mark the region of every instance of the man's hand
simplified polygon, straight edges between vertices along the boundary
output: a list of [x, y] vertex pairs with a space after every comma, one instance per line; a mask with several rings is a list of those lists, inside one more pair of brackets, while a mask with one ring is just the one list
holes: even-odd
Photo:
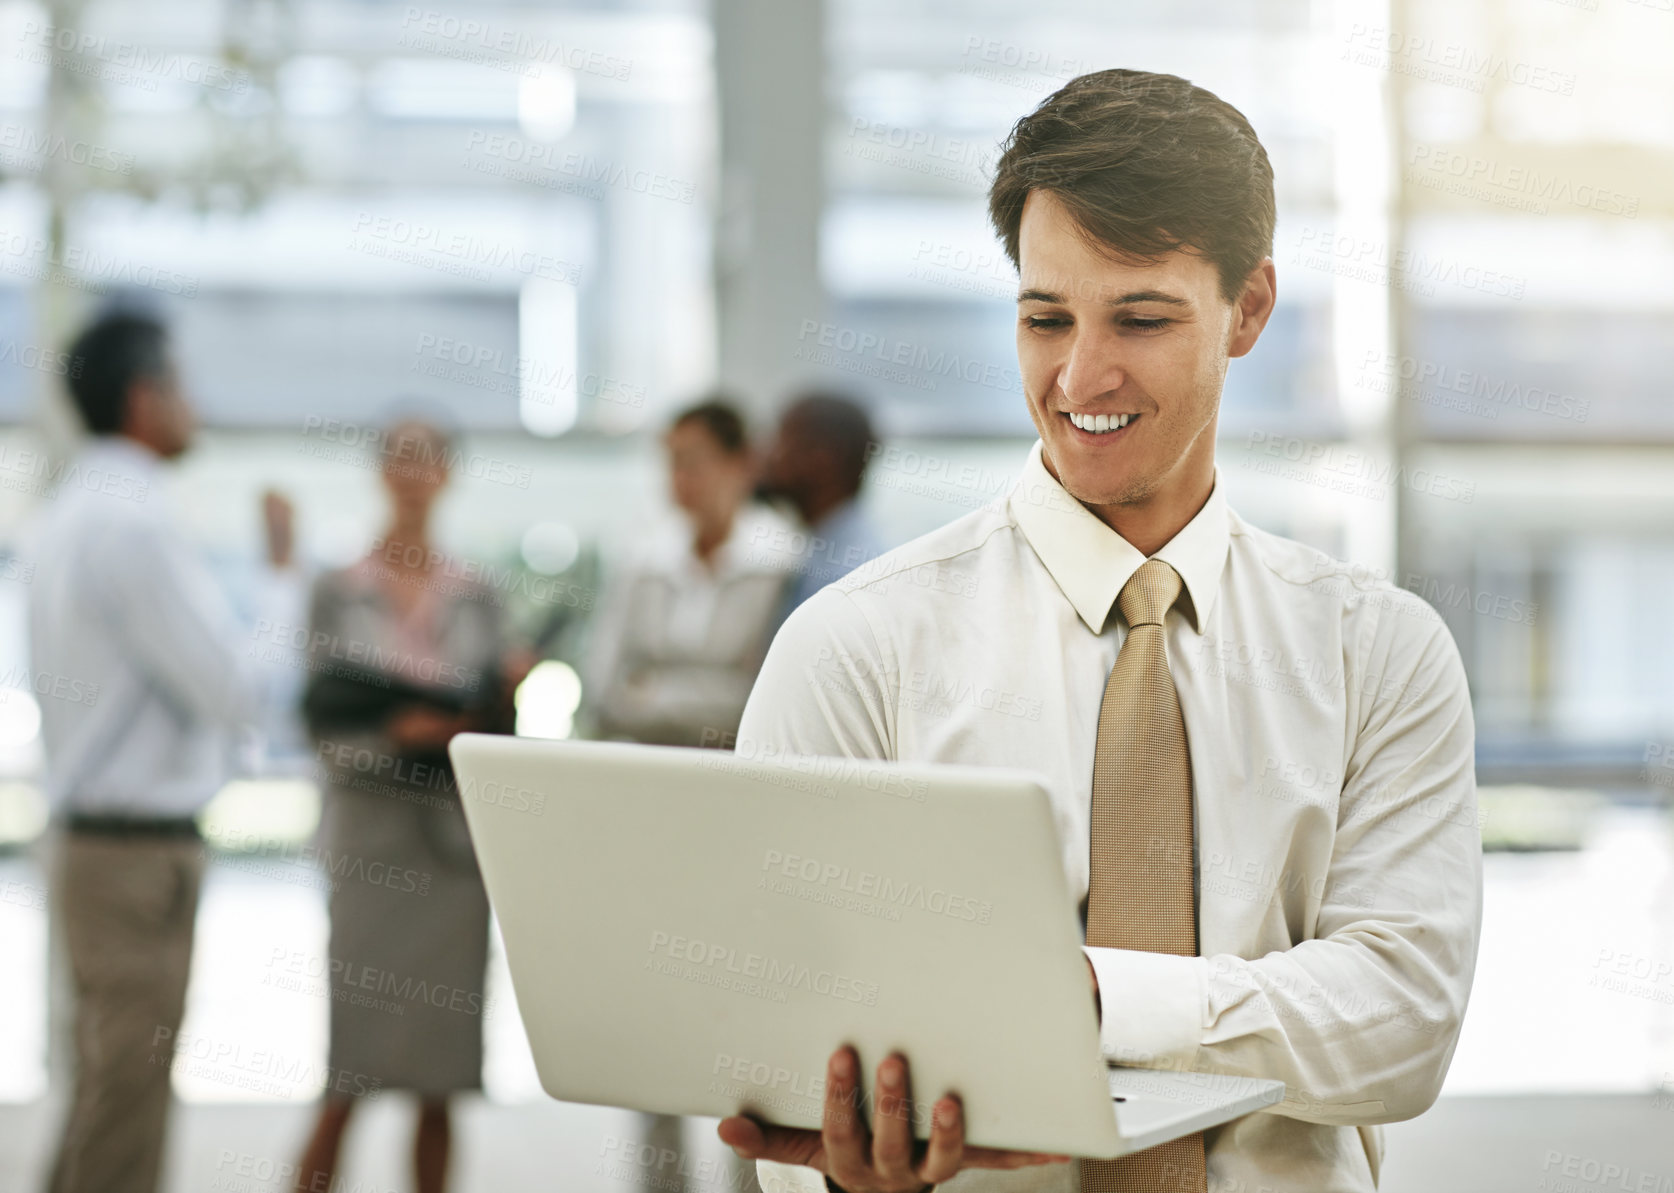
[[934, 1105], [929, 1145], [916, 1145], [912, 1133], [913, 1106], [908, 1065], [904, 1057], [893, 1053], [879, 1065], [876, 1076], [877, 1098], [870, 1131], [859, 1110], [858, 1058], [853, 1048], [845, 1045], [832, 1054], [828, 1064], [822, 1128], [818, 1131], [772, 1126], [741, 1116], [725, 1118], [718, 1126], [719, 1137], [743, 1159], [762, 1159], [812, 1167], [828, 1175], [830, 1183], [847, 1193], [916, 1193], [951, 1178], [964, 1168], [1010, 1169], [1068, 1161], [1068, 1156], [966, 1147], [960, 1100], [947, 1094]]
[[289, 566], [292, 560], [294, 541], [294, 507], [286, 495], [276, 489], [266, 489], [261, 496], [266, 554], [270, 565], [276, 569], [283, 569]]

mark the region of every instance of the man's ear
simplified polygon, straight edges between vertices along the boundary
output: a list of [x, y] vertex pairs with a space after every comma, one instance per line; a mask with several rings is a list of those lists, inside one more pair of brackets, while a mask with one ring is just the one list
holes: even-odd
[[1246, 278], [1243, 289], [1233, 306], [1229, 328], [1227, 356], [1240, 358], [1252, 349], [1272, 314], [1276, 300], [1276, 273], [1272, 258], [1264, 258]]

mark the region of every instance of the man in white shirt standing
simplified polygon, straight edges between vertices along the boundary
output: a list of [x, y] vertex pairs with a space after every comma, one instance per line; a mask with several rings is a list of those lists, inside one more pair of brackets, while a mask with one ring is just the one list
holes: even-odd
[[1111, 1062], [1284, 1080], [1281, 1106], [1111, 1164], [965, 1148], [957, 1097], [937, 1098], [927, 1147], [912, 1143], [909, 1057], [873, 1057], [872, 1114], [858, 1113], [862, 1060], [845, 1046], [831, 1056], [823, 1131], [797, 1131], [730, 1117], [719, 1134], [742, 1155], [757, 1159], [764, 1189], [879, 1191], [1162, 1190], [1373, 1190], [1383, 1155], [1379, 1124], [1421, 1114], [1439, 1093], [1464, 1014], [1479, 940], [1481, 885], [1470, 702], [1457, 649], [1436, 614], [1408, 592], [1361, 582], [1347, 565], [1248, 525], [1228, 506], [1214, 467], [1217, 413], [1227, 362], [1252, 350], [1275, 305], [1273, 174], [1255, 132], [1233, 107], [1176, 77], [1117, 69], [1076, 78], [1017, 124], [998, 163], [989, 214], [1021, 276], [1016, 337], [1026, 400], [1040, 438], [1011, 493], [822, 590], [792, 616], [774, 643], [741, 722], [738, 750], [1023, 767], [1047, 778], [1063, 843], [1065, 869], [1082, 904], [1103, 1052]]
[[193, 817], [225, 781], [234, 727], [254, 720], [253, 687], [230, 608], [171, 517], [160, 486], [162, 462], [186, 451], [194, 424], [160, 324], [142, 315], [112, 314], [97, 320], [72, 345], [69, 387], [91, 439], [67, 466], [35, 533], [37, 569], [30, 597], [30, 650], [36, 690], [41, 694], [46, 792], [64, 832], [51, 884], [75, 987], [75, 1087], [50, 1183], [51, 1193], [146, 1193], [156, 1187], [168, 1113], [170, 1061], [183, 1010], [202, 867], [202, 846]]

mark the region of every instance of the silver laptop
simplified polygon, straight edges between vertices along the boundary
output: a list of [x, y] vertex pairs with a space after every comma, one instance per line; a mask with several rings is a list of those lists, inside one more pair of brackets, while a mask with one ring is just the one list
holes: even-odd
[[1047, 792], [1026, 772], [799, 757], [757, 762], [725, 752], [461, 734], [450, 744], [464, 809], [505, 947], [515, 993], [542, 1085], [553, 1098], [672, 1114], [724, 1116], [745, 1112], [785, 1126], [819, 1127], [828, 1055], [846, 1041], [858, 1050], [867, 1098], [877, 1063], [897, 1048], [910, 1060], [917, 1137], [927, 1138], [931, 1106], [946, 1090], [960, 1093], [971, 1144], [1094, 1157], [1124, 1154], [1267, 1107], [1283, 1098], [1282, 1082], [1107, 1067], [1100, 1057], [1096, 1015]]

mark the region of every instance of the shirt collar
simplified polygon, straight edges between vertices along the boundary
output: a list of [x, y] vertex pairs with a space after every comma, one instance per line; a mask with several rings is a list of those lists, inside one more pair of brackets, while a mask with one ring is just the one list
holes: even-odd
[[162, 472], [163, 462], [156, 453], [122, 434], [103, 434], [88, 437], [81, 445], [77, 454], [83, 461], [97, 460], [107, 467], [124, 469], [126, 475], [139, 479], [156, 479]]
[[694, 577], [721, 579], [733, 576], [780, 570], [789, 564], [789, 557], [781, 558], [775, 538], [782, 538], [786, 527], [783, 521], [760, 505], [747, 502], [737, 512], [727, 538], [716, 548], [710, 565], [699, 563], [694, 551], [691, 525], [684, 517], [670, 518], [651, 534], [639, 558], [639, 565], [649, 571], [687, 579]]
[[[1147, 558], [1072, 496], [1049, 474], [1042, 457], [1042, 443], [1037, 440], [1008, 499], [1012, 518], [1085, 624], [1096, 634], [1102, 633], [1119, 593]], [[1214, 602], [1229, 549], [1228, 511], [1218, 482], [1218, 472], [1210, 495], [1199, 513], [1153, 556], [1170, 564], [1181, 576], [1191, 604], [1187, 616], [1196, 632], [1202, 633]]]

